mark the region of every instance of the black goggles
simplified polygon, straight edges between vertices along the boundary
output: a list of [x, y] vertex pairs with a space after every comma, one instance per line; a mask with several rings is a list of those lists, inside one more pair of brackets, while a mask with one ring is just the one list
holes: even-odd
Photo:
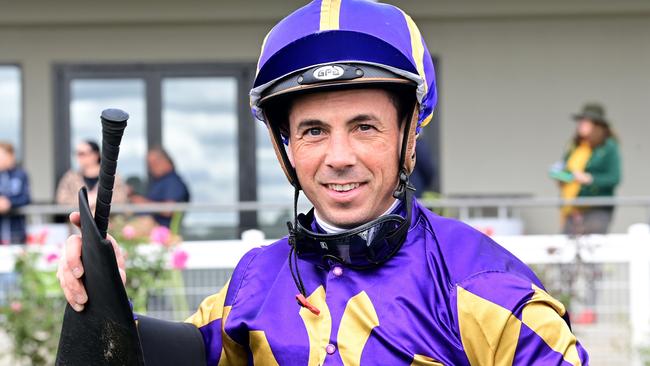
[[333, 262], [339, 263], [347, 267], [355, 269], [367, 269], [379, 266], [393, 257], [402, 246], [411, 221], [411, 197], [407, 197], [406, 202], [406, 217], [396, 214], [385, 215], [358, 227], [340, 233], [330, 234], [317, 233], [310, 229], [314, 219], [313, 210], [306, 214], [302, 214], [298, 216], [295, 230], [290, 230], [295, 244], [295, 249], [299, 258], [313, 263], [317, 265], [328, 266]]

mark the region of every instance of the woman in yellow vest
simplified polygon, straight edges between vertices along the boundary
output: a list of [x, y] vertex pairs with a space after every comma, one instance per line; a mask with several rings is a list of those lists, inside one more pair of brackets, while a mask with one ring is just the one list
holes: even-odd
[[[577, 122], [576, 132], [570, 147], [564, 156], [565, 170], [571, 174], [573, 178], [561, 184], [561, 196], [566, 199], [600, 196], [611, 197], [620, 181], [620, 159], [618, 142], [611, 130], [603, 105], [593, 103], [585, 105], [580, 113], [573, 115], [573, 119]], [[614, 206], [592, 207], [582, 207], [564, 206], [562, 212], [564, 226], [563, 230], [565, 234], [577, 235], [582, 234], [607, 233], [612, 217]]]

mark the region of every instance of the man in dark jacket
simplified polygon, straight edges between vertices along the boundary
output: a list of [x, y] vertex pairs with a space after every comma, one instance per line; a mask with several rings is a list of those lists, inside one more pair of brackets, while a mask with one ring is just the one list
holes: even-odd
[[25, 220], [25, 216], [12, 213], [12, 209], [26, 205], [30, 203], [29, 182], [28, 177], [24, 170], [16, 167], [15, 155], [13, 146], [8, 143], [0, 142], [0, 244], [12, 244], [25, 243], [26, 239]]
[[[176, 173], [174, 162], [166, 151], [158, 146], [150, 149], [147, 155], [147, 160], [148, 168], [152, 178], [147, 190], [146, 196], [134, 195], [130, 196], [131, 203], [160, 203], [189, 202], [190, 198], [190, 193], [187, 186], [180, 176]], [[153, 217], [157, 224], [169, 227], [171, 222], [172, 212], [155, 213]]]

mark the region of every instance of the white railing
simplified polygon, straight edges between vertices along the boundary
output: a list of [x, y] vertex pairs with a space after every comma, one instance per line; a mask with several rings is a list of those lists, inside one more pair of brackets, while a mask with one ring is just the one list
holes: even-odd
[[[588, 286], [597, 292], [593, 306], [596, 315], [595, 319], [580, 320], [576, 313], [572, 314], [575, 332], [591, 356], [592, 365], [643, 365], [638, 352], [641, 346], [647, 346], [650, 339], [650, 232], [647, 225], [640, 224], [631, 228], [628, 234], [586, 236], [577, 238], [569, 238], [563, 235], [541, 236], [506, 236], [493, 238], [499, 243], [533, 268], [540, 266], [558, 269], [560, 273], [588, 266], [599, 266], [601, 273], [595, 278], [580, 279], [580, 273], [573, 273], [571, 286], [578, 292], [584, 292]], [[180, 245], [189, 255], [184, 277], [184, 288], [169, 289], [164, 296], [182, 294], [187, 297], [188, 309], [172, 309], [169, 302], [154, 302], [150, 311], [150, 315], [177, 320], [186, 317], [202, 298], [216, 292], [224, 283], [241, 256], [253, 247], [271, 242], [249, 231], [242, 240], [186, 242]], [[16, 252], [23, 249], [19, 246], [0, 247], [0, 274], [13, 271], [13, 259]], [[45, 254], [58, 251], [57, 246], [43, 246], [39, 249]], [[547, 288], [553, 293], [552, 286], [546, 283]], [[49, 266], [43, 261], [44, 268]]]
[[[507, 195], [492, 197], [485, 197], [445, 198], [419, 200], [427, 208], [446, 208], [457, 209], [461, 220], [470, 217], [470, 210], [476, 208], [497, 208], [498, 218], [506, 218], [511, 211], [522, 208], [560, 207], [564, 205], [581, 206], [587, 207], [592, 206], [643, 207], [648, 210], [648, 217], [650, 217], [650, 196], [585, 197], [567, 200], [557, 197], [512, 197]], [[176, 211], [181, 212], [243, 212], [273, 210], [293, 210], [293, 202], [275, 202], [241, 201], [242, 202], [224, 203], [196, 202], [182, 203], [113, 204], [111, 213], [143, 213]], [[70, 206], [51, 204], [33, 204], [16, 209], [15, 214], [24, 214], [31, 218], [33, 223], [43, 223], [47, 215], [64, 215], [76, 210], [76, 206]], [[310, 206], [301, 203], [298, 209], [305, 210]]]

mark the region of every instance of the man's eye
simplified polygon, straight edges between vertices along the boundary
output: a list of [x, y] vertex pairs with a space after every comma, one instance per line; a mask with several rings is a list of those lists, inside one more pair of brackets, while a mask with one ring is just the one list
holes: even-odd
[[311, 128], [306, 132], [311, 136], [317, 136], [321, 135], [322, 131], [320, 128]]
[[372, 129], [373, 127], [373, 126], [366, 124], [362, 124], [360, 125], [359, 126], [359, 130], [362, 131], [368, 131]]

